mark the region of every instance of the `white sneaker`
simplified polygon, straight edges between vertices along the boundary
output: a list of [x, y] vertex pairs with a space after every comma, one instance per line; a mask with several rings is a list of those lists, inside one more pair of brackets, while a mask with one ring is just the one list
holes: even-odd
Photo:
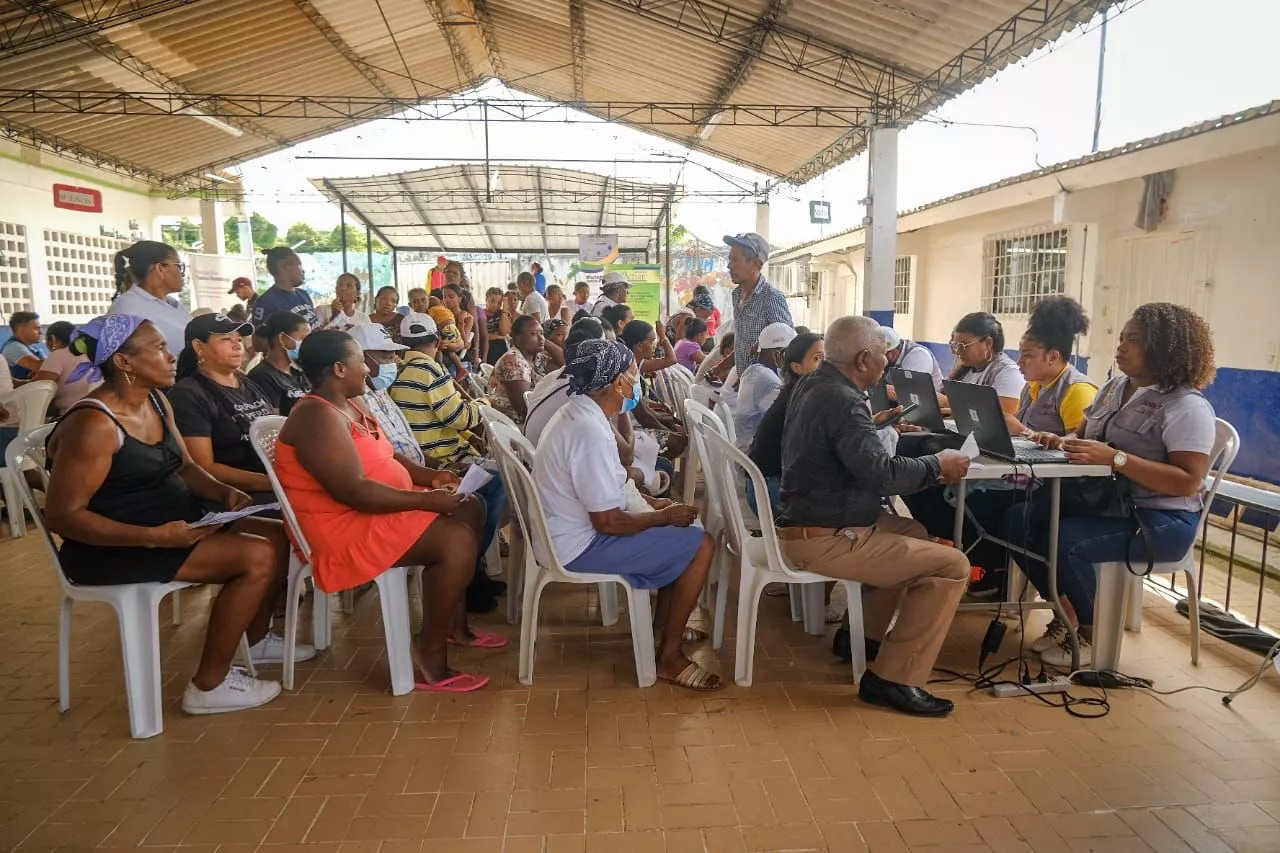
[[[1056, 646], [1041, 652], [1040, 657], [1045, 664], [1061, 668], [1071, 668], [1072, 660], [1070, 642], [1064, 631], [1063, 640]], [[1079, 663], [1078, 668], [1084, 668], [1092, 665], [1093, 653], [1091, 644], [1082, 637], [1078, 637], [1079, 653]]]
[[183, 711], [192, 715], [211, 715], [249, 709], [268, 703], [280, 694], [282, 688], [278, 682], [261, 680], [252, 677], [242, 668], [233, 666], [222, 683], [210, 691], [199, 690], [192, 682], [187, 685], [182, 702]]
[[[250, 654], [254, 664], [282, 663], [284, 659], [284, 637], [273, 633], [268, 633], [261, 641], [250, 647]], [[294, 649], [294, 662], [302, 662], [312, 659], [316, 653], [314, 646], [297, 642]]]
[[1044, 633], [1030, 645], [1030, 650], [1036, 653], [1042, 653], [1059, 645], [1067, 635], [1067, 630], [1065, 625], [1054, 616], [1046, 627]]

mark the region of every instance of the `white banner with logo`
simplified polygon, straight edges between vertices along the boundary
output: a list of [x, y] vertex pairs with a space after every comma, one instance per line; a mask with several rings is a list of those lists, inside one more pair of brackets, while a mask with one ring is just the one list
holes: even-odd
[[618, 235], [614, 234], [579, 235], [579, 250], [580, 260], [583, 264], [596, 265], [602, 265], [609, 264], [617, 260], [619, 254], [618, 245]]
[[184, 258], [188, 268], [189, 279], [192, 285], [192, 308], [206, 307], [219, 312], [240, 301], [228, 293], [233, 279], [243, 276], [254, 282], [255, 272], [253, 259], [243, 256], [202, 254], [186, 252]]

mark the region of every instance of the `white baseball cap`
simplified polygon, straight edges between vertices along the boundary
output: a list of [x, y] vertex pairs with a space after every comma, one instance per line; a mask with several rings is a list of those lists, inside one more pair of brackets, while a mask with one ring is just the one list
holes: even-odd
[[389, 333], [383, 325], [376, 323], [365, 323], [354, 326], [349, 332], [353, 339], [366, 351], [403, 351], [409, 348], [394, 342]]
[[438, 328], [434, 320], [428, 314], [411, 312], [405, 315], [400, 325], [400, 334], [402, 338], [407, 339], [437, 336]]
[[612, 271], [605, 274], [602, 281], [602, 286], [607, 288], [612, 285], [621, 285], [629, 288], [631, 283], [622, 272]]
[[760, 333], [757, 346], [760, 351], [772, 349], [785, 349], [796, 336], [796, 332], [789, 324], [777, 322], [768, 325]]
[[895, 349], [902, 343], [901, 335], [894, 329], [890, 327], [881, 326], [880, 329], [884, 336], [885, 343], [884, 346], [886, 353]]

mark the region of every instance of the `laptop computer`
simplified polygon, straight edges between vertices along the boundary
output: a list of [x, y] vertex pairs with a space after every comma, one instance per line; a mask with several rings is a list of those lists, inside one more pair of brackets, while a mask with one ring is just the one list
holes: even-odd
[[904, 406], [915, 404], [917, 408], [903, 417], [904, 422], [917, 425], [931, 432], [943, 434], [950, 433], [944, 422], [931, 374], [892, 368], [890, 374], [898, 403]]
[[893, 407], [889, 399], [887, 389], [888, 378], [886, 374], [876, 385], [871, 388], [869, 396], [873, 414], [888, 410]]
[[1043, 449], [1032, 442], [1021, 439], [1015, 444], [1006, 424], [995, 387], [949, 380], [944, 380], [944, 390], [959, 431], [973, 434], [980, 450], [990, 456], [1015, 462], [1031, 464], [1066, 462], [1064, 451]]

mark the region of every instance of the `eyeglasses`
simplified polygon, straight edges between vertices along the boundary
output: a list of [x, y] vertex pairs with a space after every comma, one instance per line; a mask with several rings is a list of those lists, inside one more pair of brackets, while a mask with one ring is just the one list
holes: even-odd
[[185, 277], [187, 266], [185, 262], [161, 262], [160, 265], [167, 266], [177, 266], [180, 277]]
[[949, 345], [950, 352], [954, 355], [962, 355], [968, 347], [979, 342], [985, 338], [977, 338], [967, 342], [951, 341]]

